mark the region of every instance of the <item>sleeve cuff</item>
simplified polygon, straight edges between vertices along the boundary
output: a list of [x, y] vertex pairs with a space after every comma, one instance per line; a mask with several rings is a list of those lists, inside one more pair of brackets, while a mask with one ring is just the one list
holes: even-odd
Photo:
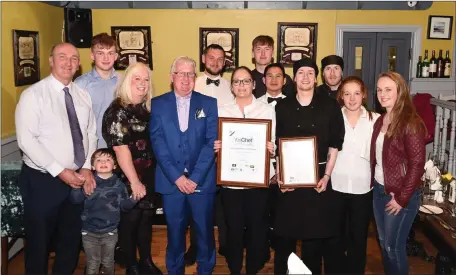
[[50, 174], [54, 177], [58, 176], [64, 169], [60, 164], [55, 161], [53, 161], [53, 162], [45, 166], [45, 168], [49, 173]]

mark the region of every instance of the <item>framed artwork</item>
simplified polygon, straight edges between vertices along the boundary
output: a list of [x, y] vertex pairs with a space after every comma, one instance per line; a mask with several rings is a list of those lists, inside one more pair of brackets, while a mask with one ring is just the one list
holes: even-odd
[[217, 44], [221, 46], [225, 51], [226, 60], [225, 62], [224, 71], [232, 71], [238, 66], [239, 44], [239, 28], [200, 28], [200, 70], [201, 72], [205, 70], [204, 64], [202, 62], [202, 55], [207, 46], [211, 44]]
[[266, 188], [269, 186], [270, 158], [270, 154], [267, 149], [267, 143], [271, 138], [272, 120], [256, 119], [230, 118], [220, 117], [218, 121], [218, 137], [222, 143], [222, 148], [218, 151], [217, 172], [217, 184], [221, 185], [247, 187], [262, 187]]
[[137, 62], [141, 62], [148, 65], [152, 71], [153, 67], [151, 40], [151, 30], [149, 26], [112, 26], [111, 29], [112, 35], [115, 39], [119, 50], [119, 56], [114, 65], [116, 70], [125, 70], [129, 65]]
[[277, 61], [284, 65], [292, 65], [296, 61], [306, 57], [316, 60], [317, 38], [317, 23], [288, 23], [278, 22], [278, 38]]
[[317, 139], [315, 135], [310, 137], [279, 138], [279, 154], [280, 176], [283, 183], [280, 188], [314, 187], [316, 187], [319, 180], [318, 162]]
[[428, 24], [427, 39], [436, 39], [449, 40], [451, 39], [452, 31], [453, 16], [438, 16], [430, 15], [429, 17]]
[[14, 70], [15, 86], [19, 86], [30, 85], [39, 81], [40, 79], [40, 70], [39, 47], [39, 33], [35, 31], [13, 30], [13, 46]]

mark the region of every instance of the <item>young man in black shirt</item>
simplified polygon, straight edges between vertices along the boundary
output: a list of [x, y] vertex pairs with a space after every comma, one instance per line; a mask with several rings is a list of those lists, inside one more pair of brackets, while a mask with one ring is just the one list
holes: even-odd
[[[252, 71], [255, 82], [255, 89], [253, 92], [255, 97], [258, 98], [266, 94], [266, 87], [263, 81], [264, 73], [266, 66], [272, 63], [272, 58], [274, 50], [274, 41], [272, 37], [264, 35], [260, 35], [255, 38], [252, 42], [252, 57], [255, 63], [255, 69]], [[295, 94], [293, 82], [289, 75], [285, 74], [286, 82], [282, 89], [282, 93], [286, 96], [290, 96]]]
[[317, 92], [327, 94], [331, 97], [335, 99], [337, 95], [337, 90], [342, 80], [343, 74], [344, 62], [341, 56], [334, 55], [329, 55], [321, 60], [321, 67], [323, 84], [317, 87]]

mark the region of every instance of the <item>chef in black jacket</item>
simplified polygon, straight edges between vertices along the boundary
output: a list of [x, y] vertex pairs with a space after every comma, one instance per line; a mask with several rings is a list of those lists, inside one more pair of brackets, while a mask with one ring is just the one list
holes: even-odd
[[277, 146], [279, 138], [317, 136], [319, 172], [320, 179], [316, 188], [301, 188], [282, 190], [277, 202], [275, 225], [275, 229], [277, 237], [275, 253], [275, 274], [287, 274], [287, 260], [290, 253], [295, 251], [297, 240], [302, 240], [302, 260], [314, 274], [321, 274], [321, 262], [324, 257], [324, 269], [326, 274], [341, 273], [343, 249], [338, 238], [341, 232], [341, 218], [340, 207], [341, 203], [333, 191], [331, 185], [330, 176], [336, 160], [338, 151], [342, 149], [345, 131], [343, 116], [340, 107], [336, 101], [327, 95], [315, 92], [315, 85], [317, 81], [318, 68], [314, 61], [308, 58], [304, 58], [294, 63], [293, 69], [297, 95], [284, 98], [276, 106], [276, 138]]
[[329, 55], [321, 60], [321, 67], [323, 84], [317, 87], [317, 92], [327, 94], [336, 100], [337, 90], [339, 86], [342, 81], [344, 64], [343, 58], [339, 56], [335, 55]]

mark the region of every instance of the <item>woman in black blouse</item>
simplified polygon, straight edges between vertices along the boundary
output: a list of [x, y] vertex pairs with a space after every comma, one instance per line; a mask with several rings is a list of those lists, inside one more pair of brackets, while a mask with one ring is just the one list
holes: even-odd
[[[148, 124], [152, 97], [151, 72], [144, 63], [137, 63], [128, 67], [123, 78], [119, 83], [116, 92], [116, 98], [106, 111], [103, 118], [102, 133], [109, 147], [113, 148], [119, 165], [122, 170], [122, 176], [131, 195], [138, 199], [145, 194], [144, 198], [130, 211], [121, 214], [119, 242], [124, 255], [127, 268], [126, 274], [161, 274], [160, 270], [154, 265], [151, 256], [152, 227], [153, 217], [159, 202], [154, 190], [154, 179], [155, 161], [149, 138]], [[136, 248], [138, 247], [140, 257], [139, 266], [136, 256]]]
[[336, 160], [338, 150], [341, 150], [345, 133], [343, 117], [340, 107], [336, 101], [328, 96], [315, 92], [315, 86], [317, 81], [318, 67], [311, 59], [305, 58], [294, 63], [294, 79], [297, 89], [297, 95], [283, 99], [276, 106], [276, 138], [277, 146], [279, 138], [317, 136], [317, 143], [320, 180], [316, 188], [283, 189], [278, 199], [276, 209], [275, 231], [278, 237], [275, 252], [275, 274], [285, 274], [287, 270], [287, 260], [290, 253], [295, 251], [297, 240], [302, 240], [302, 260], [314, 274], [321, 274], [321, 262], [324, 257], [325, 274], [342, 273], [343, 249], [340, 244], [338, 236], [341, 230], [340, 222], [341, 222], [340, 204], [331, 187], [330, 176]]

